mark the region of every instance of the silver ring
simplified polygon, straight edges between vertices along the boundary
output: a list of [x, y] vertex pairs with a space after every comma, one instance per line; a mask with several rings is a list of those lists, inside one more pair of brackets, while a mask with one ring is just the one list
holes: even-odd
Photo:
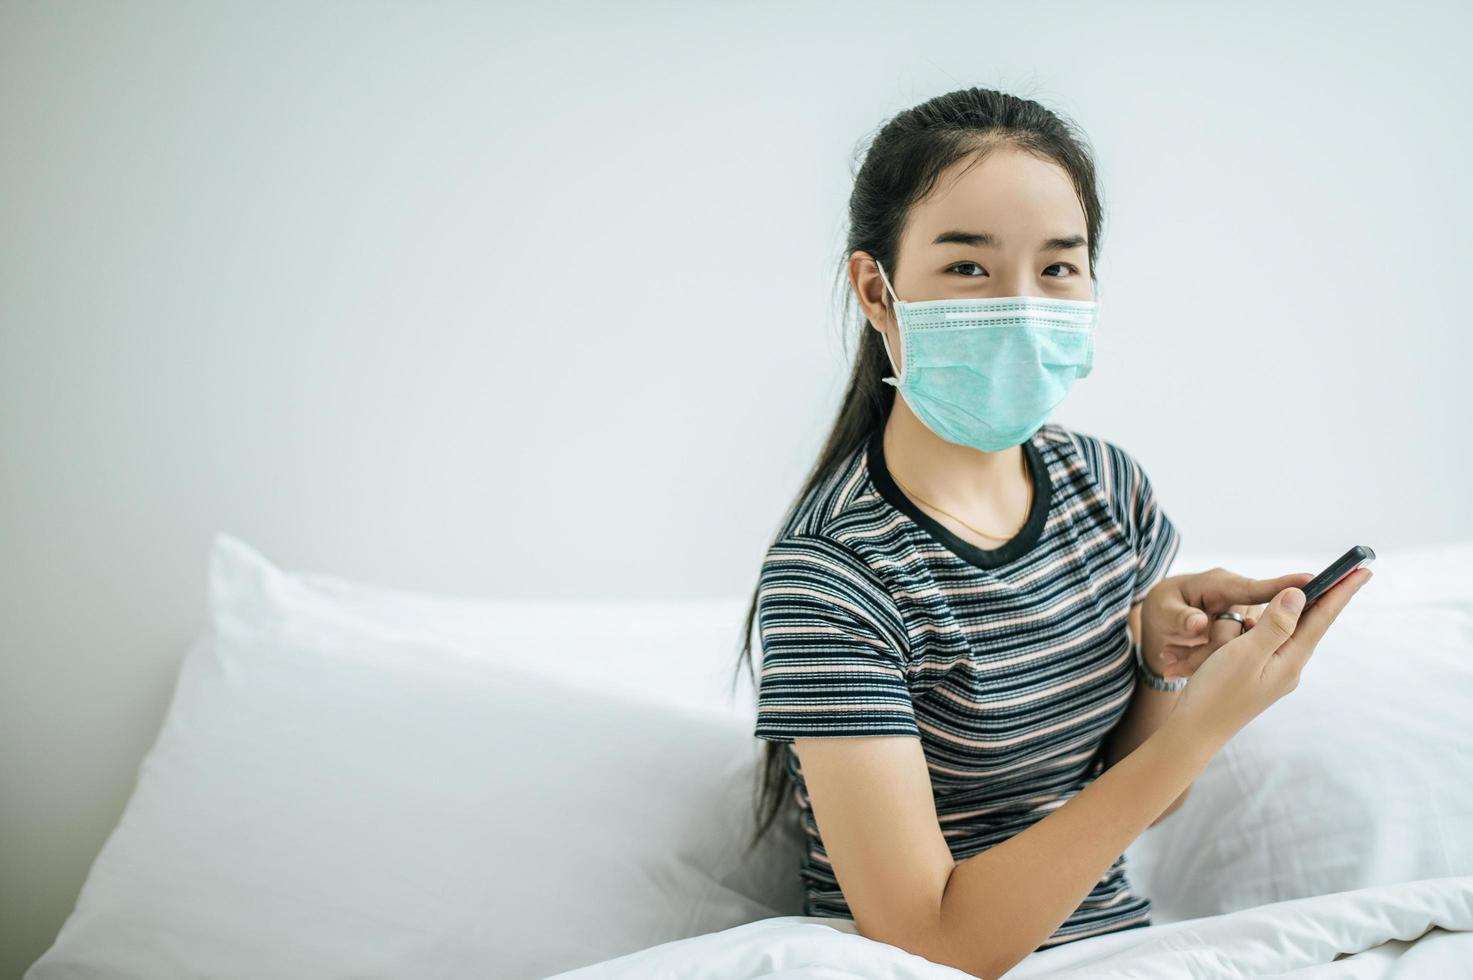
[[1239, 623], [1240, 627], [1246, 628], [1246, 624], [1242, 614], [1235, 612], [1224, 612], [1216, 614], [1215, 619], [1222, 619], [1233, 620]]

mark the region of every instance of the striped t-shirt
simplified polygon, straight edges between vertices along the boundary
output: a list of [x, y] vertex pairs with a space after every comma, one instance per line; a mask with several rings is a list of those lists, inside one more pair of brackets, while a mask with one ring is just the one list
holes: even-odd
[[[1015, 835], [1070, 800], [1103, 771], [1103, 740], [1127, 710], [1136, 683], [1127, 614], [1167, 572], [1179, 548], [1179, 535], [1153, 495], [1151, 483], [1134, 457], [1109, 441], [1048, 422], [1021, 445], [1034, 486], [1033, 506], [1020, 533], [996, 549], [983, 549], [955, 535], [901, 493], [884, 464], [881, 428], [795, 507], [763, 560], [757, 601], [762, 657], [755, 735], [770, 740], [831, 736], [910, 735], [921, 739], [940, 825], [955, 860], [963, 860]], [[1130, 888], [1122, 853], [1081, 904], [1038, 950], [1095, 934], [1148, 925], [1152, 902]], [[789, 744], [786, 760], [808, 845], [799, 872], [806, 891], [804, 915], [851, 917], [820, 838], [797, 755]]]

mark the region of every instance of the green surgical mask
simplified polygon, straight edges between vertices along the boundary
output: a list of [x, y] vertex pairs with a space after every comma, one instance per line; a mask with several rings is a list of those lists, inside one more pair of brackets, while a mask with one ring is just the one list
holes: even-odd
[[897, 367], [884, 333], [885, 350], [898, 376], [881, 379], [897, 388], [914, 414], [941, 439], [990, 452], [1003, 450], [1029, 439], [1046, 421], [1076, 380], [1092, 370], [1098, 302], [1022, 296], [901, 301], [895, 294], [881, 264], [876, 262], [891, 297], [900, 331], [904, 371]]

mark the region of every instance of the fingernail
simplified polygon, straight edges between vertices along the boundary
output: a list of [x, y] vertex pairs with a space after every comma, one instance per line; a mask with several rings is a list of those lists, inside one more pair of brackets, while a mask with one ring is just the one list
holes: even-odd
[[1296, 588], [1289, 590], [1283, 601], [1283, 605], [1286, 610], [1292, 613], [1297, 613], [1303, 608], [1305, 597], [1303, 591]]

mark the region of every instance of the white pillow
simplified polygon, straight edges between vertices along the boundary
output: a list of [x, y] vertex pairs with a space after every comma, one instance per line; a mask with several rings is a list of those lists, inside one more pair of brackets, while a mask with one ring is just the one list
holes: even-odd
[[250, 592], [268, 595], [270, 604], [258, 614], [290, 618], [301, 629], [319, 628], [330, 633], [349, 631], [386, 639], [432, 639], [475, 655], [513, 661], [523, 667], [555, 675], [569, 683], [599, 691], [625, 691], [719, 711], [755, 722], [755, 692], [746, 666], [734, 670], [751, 595], [676, 599], [566, 599], [444, 596], [383, 587], [326, 574], [280, 570], [243, 541], [218, 532], [213, 550], [230, 558], [221, 568], [240, 580], [216, 584], [233, 591], [229, 601], [240, 604]]
[[277, 588], [285, 580], [222, 537], [211, 558], [211, 628], [187, 653], [160, 737], [142, 763], [133, 796], [98, 857], [55, 943], [26, 973], [27, 980], [67, 977], [362, 978], [542, 977], [661, 943], [801, 910], [800, 837], [795, 823], [781, 824], [755, 853], [746, 853], [758, 743], [747, 719], [627, 693], [602, 693], [526, 666], [554, 641], [563, 621], [555, 614], [542, 621], [541, 639], [518, 640], [516, 664], [410, 635], [382, 636], [297, 613]]
[[[1181, 808], [1139, 838], [1126, 852], [1134, 885], [1153, 900], [1156, 923], [1217, 914], [1277, 901], [1430, 877], [1473, 874], [1473, 563], [1473, 541], [1378, 554], [1373, 580], [1357, 594], [1319, 644], [1297, 688], [1243, 728], [1207, 765]], [[1179, 556], [1173, 575], [1218, 565], [1260, 578], [1292, 571], [1318, 572], [1335, 554], [1310, 562], [1269, 557]]]

